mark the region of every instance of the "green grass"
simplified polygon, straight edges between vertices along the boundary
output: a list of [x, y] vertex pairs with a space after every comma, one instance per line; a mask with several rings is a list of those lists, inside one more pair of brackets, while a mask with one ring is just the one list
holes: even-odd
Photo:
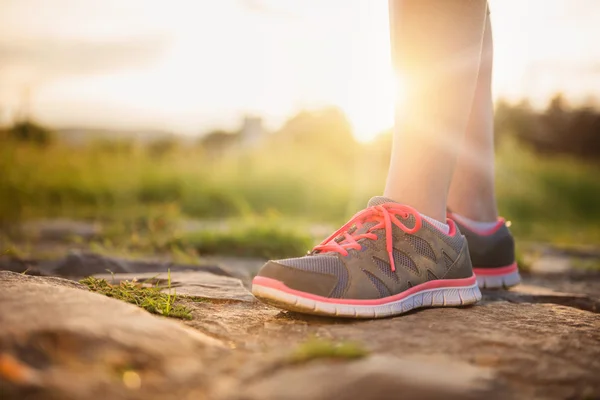
[[[96, 248], [114, 252], [170, 252], [183, 262], [206, 254], [223, 253], [245, 256], [282, 257], [301, 255], [320, 239], [306, 233], [313, 223], [338, 226], [366, 204], [369, 197], [382, 193], [389, 159], [389, 146], [362, 145], [360, 157], [348, 157], [314, 147], [299, 149], [294, 145], [271, 147], [216, 159], [198, 146], [177, 146], [159, 157], [149, 148], [136, 146], [112, 147], [93, 145], [73, 148], [61, 143], [43, 147], [19, 143], [3, 143], [0, 150], [0, 224], [38, 218], [64, 217], [97, 221], [105, 226], [105, 233], [91, 241]], [[535, 154], [517, 142], [507, 137], [498, 149], [497, 164], [497, 193], [500, 213], [513, 223], [511, 227], [518, 240], [546, 241], [558, 243], [598, 244], [600, 240], [600, 166], [565, 157], [547, 157]], [[212, 229], [180, 230], [181, 221], [191, 220], [225, 220], [230, 229]]]
[[[92, 251], [102, 254], [129, 256], [160, 253], [168, 255], [173, 262], [185, 264], [196, 264], [201, 256], [220, 254], [226, 254], [232, 256], [275, 258], [291, 257], [306, 253], [315, 243], [316, 239], [309, 234], [306, 225], [299, 221], [277, 217], [243, 217], [207, 223], [206, 227], [185, 231], [175, 222], [163, 224], [163, 229], [154, 229], [138, 228], [122, 221], [109, 223], [102, 237], [91, 240], [88, 244]], [[74, 240], [81, 245], [81, 238]]]
[[249, 223], [239, 222], [226, 230], [201, 230], [185, 234], [171, 241], [172, 246], [183, 248], [192, 248], [199, 254], [225, 254], [233, 256], [242, 256], [272, 258], [282, 258], [296, 256], [304, 254], [314, 246], [314, 239], [307, 233], [281, 220], [274, 221], [266, 219], [254, 219]]
[[508, 140], [499, 148], [497, 160], [497, 193], [500, 212], [512, 222], [511, 229], [518, 239], [551, 242], [557, 244], [595, 244], [600, 243], [600, 200], [600, 165], [587, 163], [566, 157], [544, 157], [533, 154], [516, 141]]
[[315, 338], [311, 338], [297, 346], [289, 356], [290, 363], [301, 363], [316, 359], [357, 359], [365, 357], [370, 353], [359, 343], [351, 342], [336, 342], [329, 340]]
[[123, 281], [118, 284], [110, 284], [104, 279], [99, 279], [92, 276], [86, 278], [80, 281], [80, 282], [88, 287], [91, 291], [136, 305], [152, 313], [168, 317], [188, 320], [192, 319], [191, 311], [186, 307], [177, 303], [177, 298], [176, 293], [171, 294], [171, 281], [169, 272], [168, 285], [168, 293], [163, 293], [158, 286], [147, 286], [139, 282]]
[[[321, 173], [322, 163], [301, 162], [297, 151], [256, 153], [246, 159], [237, 156], [215, 161], [206, 157], [200, 148], [181, 149], [176, 153], [157, 159], [143, 149], [133, 149], [128, 152], [113, 152], [92, 147], [74, 150], [68, 146], [59, 144], [44, 149], [26, 144], [10, 144], [0, 149], [0, 192], [4, 194], [0, 199], [0, 217], [7, 221], [18, 219], [63, 216], [97, 219], [119, 219], [125, 217], [142, 217], [168, 205], [185, 217], [204, 218], [217, 218], [255, 214], [261, 215], [275, 210], [283, 215], [310, 216], [317, 220], [341, 220], [349, 214], [348, 200], [357, 198], [349, 182], [342, 186], [335, 184], [336, 178], [348, 175], [348, 170], [342, 165], [333, 165], [327, 174]], [[363, 192], [358, 202], [362, 203], [368, 195]], [[375, 181], [384, 182], [384, 176]]]

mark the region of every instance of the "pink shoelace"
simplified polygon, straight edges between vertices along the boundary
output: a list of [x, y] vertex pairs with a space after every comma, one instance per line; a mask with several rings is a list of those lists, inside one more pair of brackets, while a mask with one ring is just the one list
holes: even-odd
[[[313, 251], [324, 252], [336, 252], [346, 256], [348, 255], [348, 249], [354, 249], [359, 250], [363, 247], [357, 241], [364, 238], [372, 240], [377, 240], [377, 235], [371, 231], [379, 229], [385, 229], [386, 239], [386, 249], [388, 253], [389, 261], [392, 271], [395, 271], [395, 266], [393, 252], [392, 224], [409, 234], [414, 234], [422, 227], [422, 220], [420, 214], [413, 208], [405, 205], [393, 203], [386, 203], [381, 205], [370, 207], [361, 211], [356, 214], [344, 225], [326, 239], [320, 244], [314, 247]], [[413, 228], [409, 228], [401, 221], [396, 218], [396, 215], [400, 215], [406, 220], [411, 214], [415, 219], [415, 224]], [[369, 228], [365, 233], [355, 234], [366, 222], [377, 222], [377, 224]], [[342, 240], [335, 240], [342, 235]], [[356, 227], [350, 232], [353, 226]]]

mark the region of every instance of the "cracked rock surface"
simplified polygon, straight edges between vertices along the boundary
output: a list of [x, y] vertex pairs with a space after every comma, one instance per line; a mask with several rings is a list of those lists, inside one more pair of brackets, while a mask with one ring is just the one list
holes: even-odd
[[[425, 309], [394, 318], [364, 321], [312, 317], [278, 310], [254, 300], [246, 288], [257, 262], [241, 263], [235, 268], [215, 262], [206, 268], [170, 265], [172, 288], [192, 313], [192, 320], [180, 321], [152, 315], [132, 305], [91, 292], [75, 281], [49, 276], [32, 276], [0, 270], [0, 399], [215, 399], [222, 400], [287, 399], [472, 399], [600, 399], [600, 275], [590, 270], [583, 279], [580, 273], [545, 276], [543, 272], [525, 277], [525, 283], [510, 291], [484, 291], [483, 301], [473, 307]], [[114, 280], [149, 279], [163, 287], [167, 278], [165, 263], [133, 263], [91, 255], [80, 255], [75, 259], [34, 264], [39, 275], [57, 274], [57, 264], [68, 270], [68, 277], [106, 273], [98, 265], [119, 265], [122, 271], [114, 274]], [[299, 363], [291, 363], [289, 355], [301, 343], [314, 336], [335, 342], [360, 342], [370, 353], [362, 359], [320, 359]], [[20, 266], [11, 260], [11, 270]], [[0, 266], [9, 265], [7, 260], [0, 260]], [[113, 276], [103, 275], [109, 282]]]

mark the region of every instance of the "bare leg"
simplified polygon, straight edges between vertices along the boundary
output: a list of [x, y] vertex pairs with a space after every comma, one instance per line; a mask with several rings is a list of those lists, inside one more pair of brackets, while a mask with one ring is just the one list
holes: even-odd
[[475, 221], [497, 221], [497, 208], [494, 187], [494, 151], [493, 110], [491, 90], [491, 85], [493, 54], [493, 45], [490, 19], [487, 18], [483, 44], [481, 64], [472, 109], [465, 136], [461, 153], [456, 164], [448, 198], [448, 206], [452, 211]]
[[384, 195], [392, 199], [414, 207], [424, 214], [441, 221], [445, 221], [447, 197], [455, 166], [470, 116], [479, 70], [487, 7], [486, 0], [390, 0], [390, 17], [392, 53], [396, 69], [403, 75], [407, 86], [404, 109], [396, 111], [396, 127], [390, 167]]

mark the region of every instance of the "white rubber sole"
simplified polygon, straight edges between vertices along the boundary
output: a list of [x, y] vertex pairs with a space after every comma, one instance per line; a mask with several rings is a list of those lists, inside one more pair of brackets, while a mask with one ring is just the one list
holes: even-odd
[[517, 285], [521, 282], [521, 278], [518, 271], [515, 271], [510, 273], [501, 275], [483, 275], [477, 274], [476, 277], [479, 288], [484, 289], [496, 289], [509, 288]]
[[418, 308], [437, 307], [451, 307], [469, 305], [476, 303], [483, 297], [477, 284], [469, 286], [428, 289], [420, 291], [400, 300], [378, 305], [364, 305], [340, 304], [315, 300], [290, 293], [270, 287], [253, 284], [252, 293], [261, 300], [267, 303], [283, 309], [304, 313], [337, 317], [370, 319], [375, 318], [383, 318], [402, 314]]

